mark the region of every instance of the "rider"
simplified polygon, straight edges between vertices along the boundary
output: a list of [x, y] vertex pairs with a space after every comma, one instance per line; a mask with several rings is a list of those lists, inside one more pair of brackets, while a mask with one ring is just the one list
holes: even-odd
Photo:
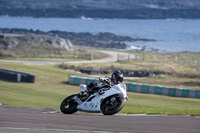
[[90, 90], [97, 90], [103, 86], [107, 85], [108, 86], [112, 86], [118, 84], [123, 81], [123, 74], [119, 71], [118, 70], [113, 72], [112, 73], [111, 77], [107, 77], [107, 76], [103, 78], [99, 78], [99, 81], [96, 81], [92, 82], [86, 87], [87, 86], [82, 84], [80, 85], [81, 89], [81, 90], [79, 94], [82, 95], [85, 93], [86, 93]]
[[100, 78], [100, 82], [104, 81], [102, 82], [104, 83], [112, 86], [118, 84], [123, 81], [123, 74], [119, 71], [116, 71], [112, 72], [112, 73], [111, 77]]

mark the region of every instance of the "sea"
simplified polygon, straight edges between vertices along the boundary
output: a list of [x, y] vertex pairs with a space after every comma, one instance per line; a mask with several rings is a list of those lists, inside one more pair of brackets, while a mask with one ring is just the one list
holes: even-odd
[[0, 28], [17, 28], [39, 30], [44, 31], [57, 30], [71, 32], [88, 32], [93, 34], [97, 34], [101, 32], [108, 32], [123, 36], [129, 36], [133, 38], [139, 38], [154, 39], [157, 41], [147, 42], [140, 41], [134, 42], [125, 42], [129, 45], [128, 50], [133, 50], [144, 47], [147, 49], [157, 49], [161, 52], [171, 52], [194, 51], [200, 51], [200, 19], [140, 19], [97, 19], [81, 17], [82, 18], [42, 18], [24, 17], [20, 17], [0, 16]]

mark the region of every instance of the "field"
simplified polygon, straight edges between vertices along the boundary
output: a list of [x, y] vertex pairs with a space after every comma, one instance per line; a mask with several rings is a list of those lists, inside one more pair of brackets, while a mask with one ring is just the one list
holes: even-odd
[[[58, 108], [62, 100], [67, 96], [71, 94], [77, 93], [80, 89], [78, 86], [74, 86], [67, 83], [69, 75], [73, 75], [88, 76], [83, 74], [82, 74], [64, 70], [57, 66], [50, 65], [46, 66], [36, 66], [26, 65], [15, 63], [10, 63], [0, 62], [0, 68], [4, 68], [19, 71], [27, 72], [36, 75], [36, 83], [32, 84], [33, 83], [16, 83], [5, 81], [0, 80], [0, 103], [7, 106], [11, 106], [34, 107], [39, 107]], [[146, 94], [132, 93], [130, 92], [128, 93], [129, 99], [126, 103], [123, 109], [120, 113], [137, 114], [159, 114], [180, 115], [200, 115], [200, 99], [183, 98], [179, 98]]]
[[117, 69], [120, 70], [134, 70], [155, 71], [160, 71], [168, 73], [167, 75], [162, 75], [153, 77], [141, 78], [125, 78], [125, 81], [130, 82], [140, 83], [154, 85], [159, 85], [173, 87], [181, 88], [200, 89], [200, 52], [193, 52], [171, 53], [163, 53], [145, 52], [143, 55], [143, 52], [133, 52], [129, 51], [128, 53], [138, 55], [139, 59], [127, 60], [118, 60], [120, 61], [114, 63], [96, 64], [64, 64], [60, 65], [61, 68], [74, 69], [78, 71], [82, 68], [99, 69], [104, 69], [112, 71]]
[[32, 60], [51, 61], [67, 61], [86, 60], [97, 59], [104, 58], [108, 56], [107, 54], [95, 51], [94, 53], [94, 50], [96, 49], [88, 47], [74, 46], [74, 48], [72, 51], [68, 51], [58, 48], [48, 47], [38, 46], [35, 44], [30, 45], [24, 44], [10, 50], [0, 49], [0, 59], [20, 60]]

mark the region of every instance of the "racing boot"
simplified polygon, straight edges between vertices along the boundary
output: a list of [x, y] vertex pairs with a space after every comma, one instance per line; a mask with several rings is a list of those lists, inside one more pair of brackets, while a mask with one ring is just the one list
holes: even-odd
[[88, 91], [87, 86], [83, 84], [80, 84], [81, 91], [78, 93], [78, 97], [82, 99], [84, 99], [88, 97], [88, 92], [87, 94]]

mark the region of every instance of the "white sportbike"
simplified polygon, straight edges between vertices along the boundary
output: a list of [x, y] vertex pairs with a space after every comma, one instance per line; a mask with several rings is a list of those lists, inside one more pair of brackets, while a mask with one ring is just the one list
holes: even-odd
[[[99, 113], [101, 112], [105, 115], [112, 115], [119, 112], [123, 107], [126, 100], [128, 100], [128, 98], [126, 90], [126, 86], [124, 83], [120, 83], [113, 86], [103, 85], [103, 86], [98, 88], [98, 90], [89, 90], [85, 96], [84, 95], [80, 97], [79, 95], [80, 93], [68, 96], [68, 97], [63, 100], [60, 106], [60, 109], [62, 113], [67, 114], [71, 114], [76, 112], [79, 111], [95, 113]], [[80, 86], [81, 90], [82, 91], [86, 89], [86, 85], [81, 84]]]

